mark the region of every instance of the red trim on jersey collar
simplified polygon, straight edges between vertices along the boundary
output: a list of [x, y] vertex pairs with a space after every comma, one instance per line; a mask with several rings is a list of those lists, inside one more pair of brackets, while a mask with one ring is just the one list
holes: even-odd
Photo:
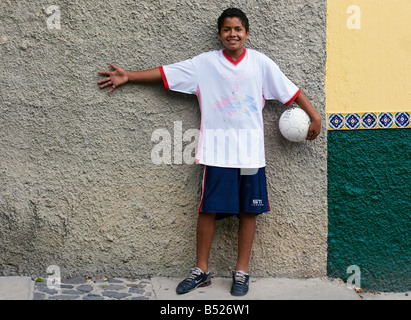
[[230, 62], [236, 66], [237, 65], [243, 60], [246, 55], [247, 50], [246, 49], [245, 47], [244, 50], [241, 56], [236, 60], [232, 59], [227, 53], [225, 49], [223, 50], [223, 54], [226, 59]]

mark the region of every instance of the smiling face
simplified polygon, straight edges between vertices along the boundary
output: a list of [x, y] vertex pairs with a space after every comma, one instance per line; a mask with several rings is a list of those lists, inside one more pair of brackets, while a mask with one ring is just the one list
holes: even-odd
[[225, 18], [223, 25], [218, 34], [219, 38], [222, 42], [225, 48], [228, 55], [235, 59], [241, 56], [244, 50], [245, 42], [249, 37], [250, 31], [247, 32], [240, 18], [236, 17]]

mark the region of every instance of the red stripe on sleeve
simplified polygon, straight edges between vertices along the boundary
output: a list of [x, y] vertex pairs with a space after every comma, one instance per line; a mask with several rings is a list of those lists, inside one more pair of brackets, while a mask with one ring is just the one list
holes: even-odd
[[284, 105], [288, 107], [301, 93], [301, 92], [300, 88], [297, 92], [297, 93]]
[[161, 74], [165, 90], [168, 90], [166, 91], [170, 90], [168, 82], [166, 76], [164, 72], [163, 66], [161, 66], [159, 67]]

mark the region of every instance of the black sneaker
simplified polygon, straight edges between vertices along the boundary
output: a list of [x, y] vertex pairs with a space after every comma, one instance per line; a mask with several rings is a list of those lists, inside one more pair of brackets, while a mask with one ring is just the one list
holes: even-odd
[[189, 292], [193, 290], [198, 287], [205, 287], [210, 285], [211, 283], [211, 277], [210, 273], [206, 273], [201, 270], [200, 268], [196, 267], [197, 268], [192, 268], [190, 273], [188, 277], [184, 280], [180, 282], [175, 291], [179, 294], [184, 294]]
[[246, 273], [242, 271], [233, 271], [233, 283], [231, 289], [231, 294], [234, 296], [243, 296], [247, 294], [248, 293], [249, 285], [249, 275]]

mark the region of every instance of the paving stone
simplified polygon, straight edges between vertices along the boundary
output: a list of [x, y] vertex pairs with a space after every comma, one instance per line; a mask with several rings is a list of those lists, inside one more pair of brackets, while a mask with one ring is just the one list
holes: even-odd
[[109, 285], [103, 289], [108, 290], [115, 290], [117, 291], [126, 289], [128, 287], [121, 285]]
[[143, 295], [145, 292], [145, 290], [137, 288], [133, 288], [133, 286], [131, 289], [130, 287], [128, 292], [130, 293], [134, 293]]
[[46, 296], [44, 293], [39, 293], [37, 292], [33, 294], [33, 300], [44, 300]]
[[48, 299], [53, 300], [74, 300], [78, 297], [74, 295], [54, 295], [56, 296], [52, 296]]
[[73, 277], [75, 278], [63, 279], [61, 280], [62, 284], [83, 284], [87, 283], [87, 280], [83, 277]]
[[62, 290], [62, 294], [65, 295], [81, 295], [85, 293], [83, 291], [75, 290]]
[[62, 289], [72, 289], [75, 287], [73, 285], [61, 284], [60, 287]]
[[77, 287], [77, 290], [79, 290], [83, 292], [89, 292], [93, 291], [93, 286], [85, 284], [86, 285], [81, 285]]
[[144, 284], [140, 284], [130, 283], [132, 284], [127, 284], [127, 287], [135, 288], [139, 288], [142, 289], [146, 287], [146, 285]]
[[123, 299], [130, 296], [132, 295], [128, 293], [122, 293], [115, 291], [105, 291], [101, 294], [104, 296], [111, 298], [119, 299]]
[[50, 289], [46, 286], [41, 286], [37, 287], [37, 290], [44, 293], [51, 295], [58, 294], [58, 291], [54, 289]]
[[130, 299], [132, 300], [149, 300], [149, 298], [144, 296], [138, 296], [140, 297], [134, 297]]
[[109, 283], [123, 283], [123, 280], [110, 278], [108, 280]]
[[83, 300], [103, 300], [104, 298], [102, 296], [94, 294], [90, 294], [85, 296], [84, 295]]

